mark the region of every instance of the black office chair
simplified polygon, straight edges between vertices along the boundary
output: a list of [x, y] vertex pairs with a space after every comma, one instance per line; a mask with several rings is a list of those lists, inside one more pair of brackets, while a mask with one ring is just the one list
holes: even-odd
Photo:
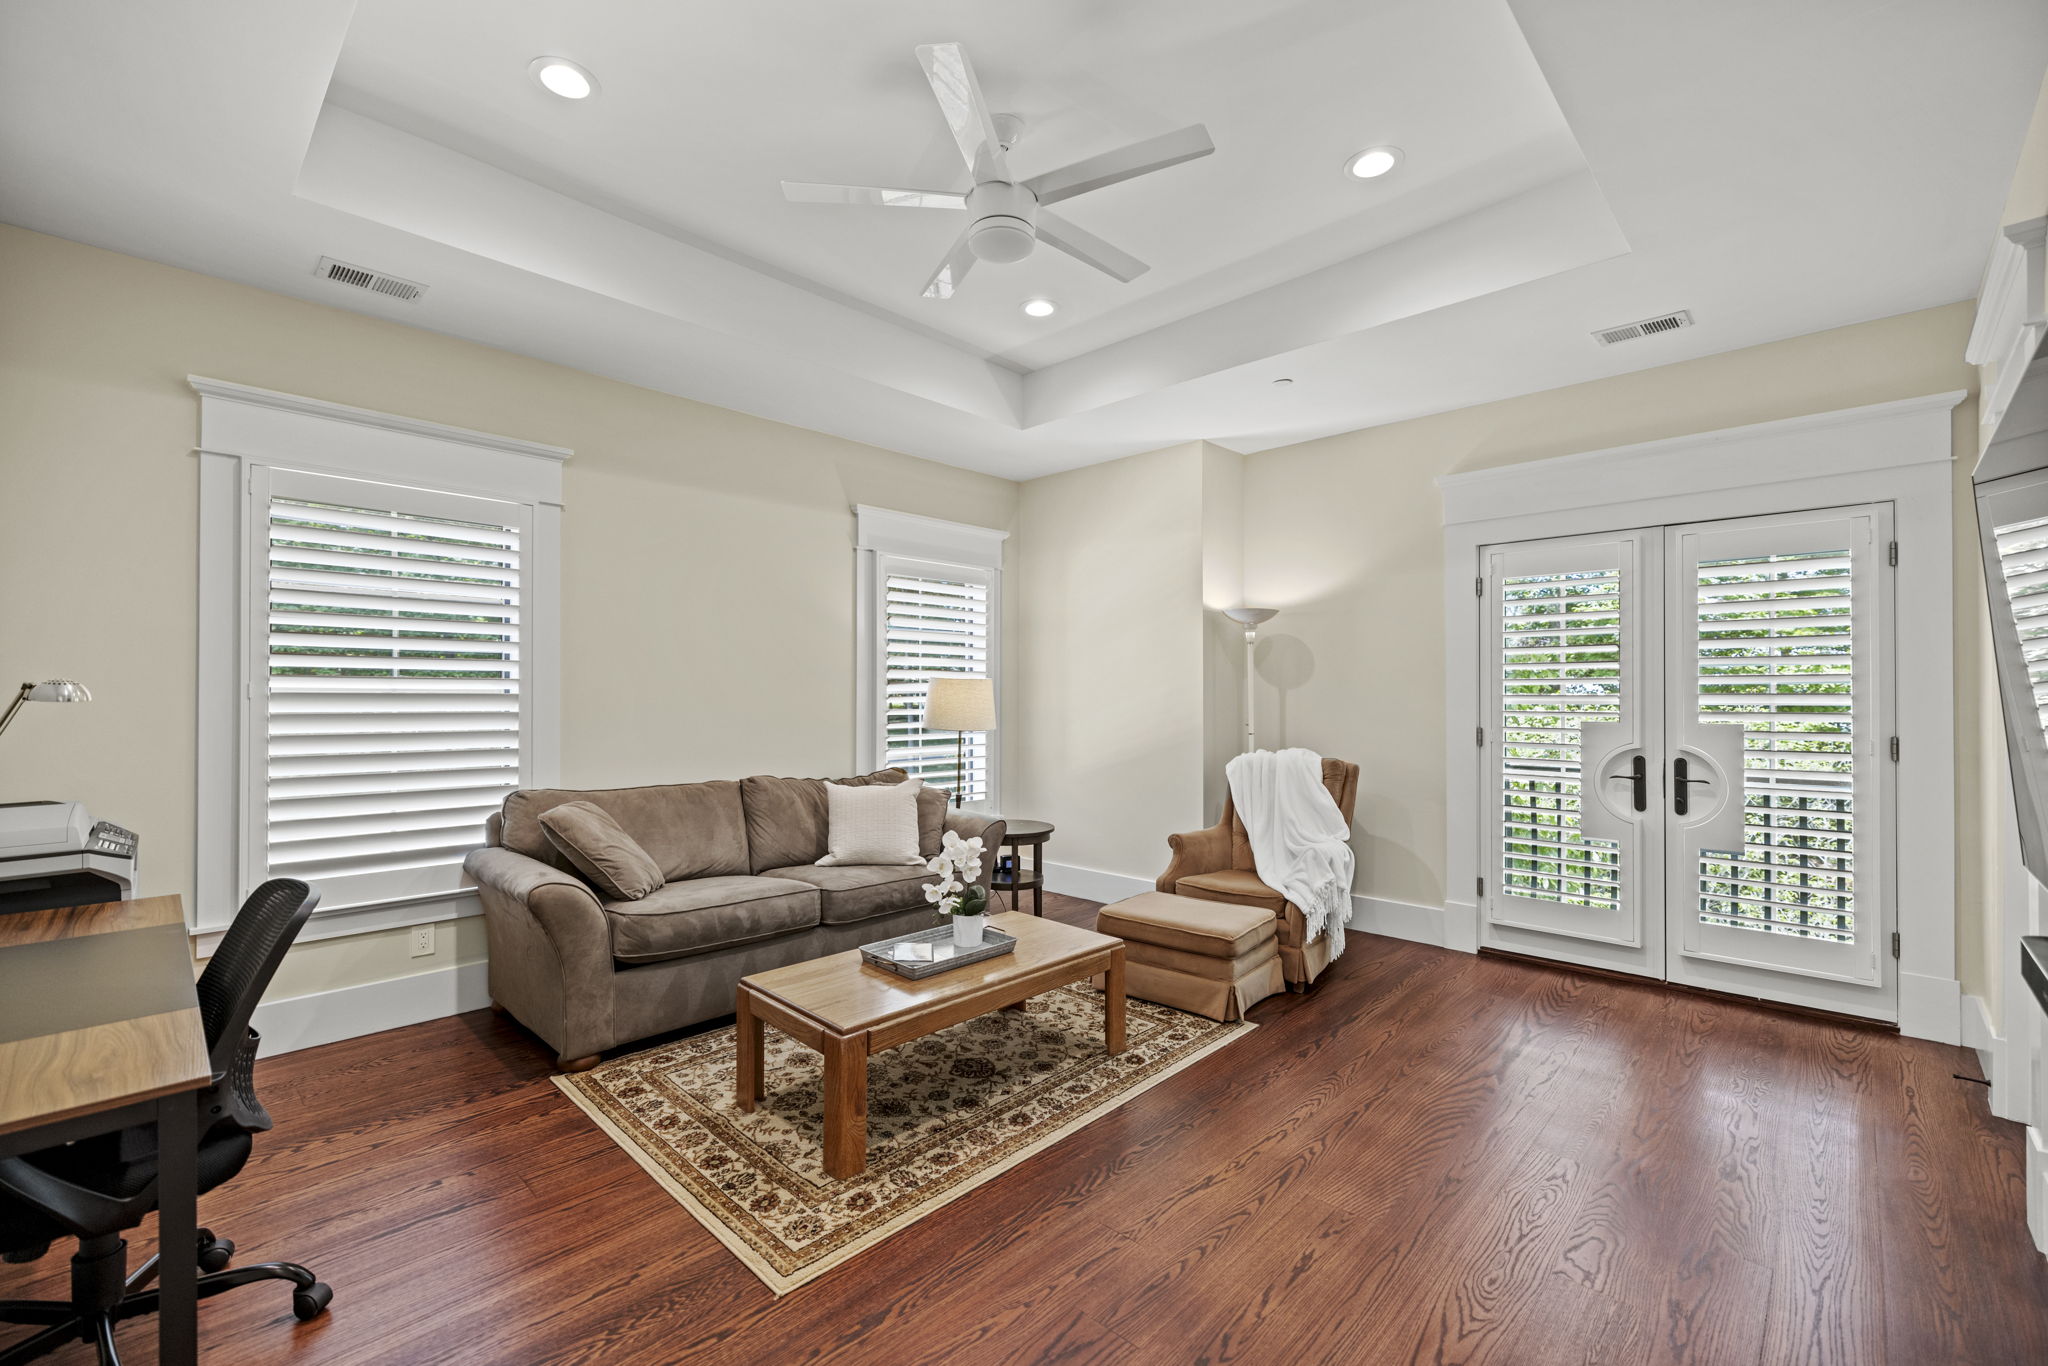
[[[157, 1310], [158, 1290], [143, 1288], [156, 1278], [159, 1256], [127, 1275], [124, 1231], [139, 1225], [156, 1204], [157, 1153], [154, 1125], [144, 1125], [0, 1161], [0, 1251], [10, 1263], [33, 1261], [60, 1237], [76, 1238], [70, 1301], [0, 1301], [0, 1323], [43, 1325], [43, 1331], [0, 1351], [0, 1366], [18, 1366], [73, 1340], [96, 1343], [101, 1366], [118, 1366], [113, 1323]], [[203, 1194], [238, 1174], [251, 1152], [251, 1135], [273, 1127], [253, 1089], [253, 1069], [259, 1038], [248, 1022], [277, 967], [319, 899], [304, 882], [276, 878], [260, 886], [242, 906], [196, 985], [214, 1083], [199, 1095], [198, 1188]], [[331, 1289], [298, 1264], [278, 1262], [227, 1269], [234, 1245], [202, 1228], [194, 1252], [201, 1269], [197, 1294], [203, 1298], [264, 1279], [293, 1284], [293, 1311], [301, 1321], [317, 1317], [332, 1300]]]

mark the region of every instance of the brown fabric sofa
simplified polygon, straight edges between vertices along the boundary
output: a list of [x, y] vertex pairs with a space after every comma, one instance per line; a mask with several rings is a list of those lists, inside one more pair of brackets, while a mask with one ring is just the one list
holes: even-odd
[[[1158, 891], [1194, 898], [1265, 908], [1277, 917], [1282, 972], [1290, 989], [1303, 992], [1330, 963], [1327, 937], [1306, 941], [1303, 912], [1258, 877], [1247, 833], [1228, 796], [1219, 824], [1205, 830], [1168, 836], [1172, 862], [1155, 884]], [[1354, 816], [1359, 772], [1358, 764], [1326, 757], [1322, 761], [1322, 778], [1348, 825]]]
[[[733, 1012], [735, 984], [743, 976], [939, 923], [922, 890], [930, 876], [921, 865], [816, 867], [827, 846], [825, 779], [764, 778], [592, 791], [538, 789], [513, 792], [486, 826], [487, 846], [469, 854], [465, 867], [480, 889], [489, 941], [488, 981], [493, 1002], [548, 1042], [568, 1071], [593, 1066], [603, 1050]], [[666, 884], [638, 901], [607, 900], [550, 843], [538, 817], [552, 807], [576, 799], [603, 808], [661, 867]], [[920, 851], [934, 855], [947, 828], [985, 841], [983, 884], [991, 878], [1004, 822], [950, 809], [946, 793], [929, 788], [919, 797]], [[894, 769], [839, 782], [900, 783], [907, 775]]]

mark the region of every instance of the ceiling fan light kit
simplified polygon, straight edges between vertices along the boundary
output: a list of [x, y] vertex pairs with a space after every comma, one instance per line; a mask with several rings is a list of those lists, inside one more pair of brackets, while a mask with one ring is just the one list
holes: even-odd
[[1023, 122], [1014, 115], [990, 113], [964, 49], [957, 43], [918, 46], [917, 56], [974, 183], [968, 192], [782, 182], [785, 195], [791, 202], [870, 205], [883, 207], [963, 209], [973, 216], [922, 290], [925, 298], [949, 299], [977, 260], [1006, 265], [1027, 258], [1041, 241], [1126, 284], [1150, 268], [1143, 262], [1059, 216], [1044, 211], [1048, 205], [1213, 153], [1214, 146], [1202, 125], [1192, 125], [1022, 181], [1013, 180], [1005, 158], [1022, 134]]

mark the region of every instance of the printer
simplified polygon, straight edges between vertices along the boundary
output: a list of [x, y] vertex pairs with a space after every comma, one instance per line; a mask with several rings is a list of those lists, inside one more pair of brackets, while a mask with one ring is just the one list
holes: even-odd
[[0, 914], [132, 899], [135, 890], [137, 837], [134, 833], [107, 821], [95, 821], [82, 803], [71, 801], [0, 802]]

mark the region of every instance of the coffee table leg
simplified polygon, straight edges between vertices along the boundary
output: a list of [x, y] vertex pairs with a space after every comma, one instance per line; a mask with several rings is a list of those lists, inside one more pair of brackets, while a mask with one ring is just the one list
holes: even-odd
[[764, 1045], [763, 1022], [753, 1011], [750, 992], [742, 985], [736, 995], [737, 1077], [737, 1102], [740, 1110], [750, 1113], [765, 1094], [764, 1075]]
[[1105, 1028], [1106, 1050], [1110, 1055], [1118, 1055], [1126, 1048], [1125, 947], [1119, 943], [1111, 949], [1105, 979]]
[[845, 1179], [859, 1174], [865, 1167], [868, 1037], [865, 1032], [848, 1035], [825, 1035], [823, 1042], [825, 1103], [824, 1163], [827, 1174], [834, 1179]]

